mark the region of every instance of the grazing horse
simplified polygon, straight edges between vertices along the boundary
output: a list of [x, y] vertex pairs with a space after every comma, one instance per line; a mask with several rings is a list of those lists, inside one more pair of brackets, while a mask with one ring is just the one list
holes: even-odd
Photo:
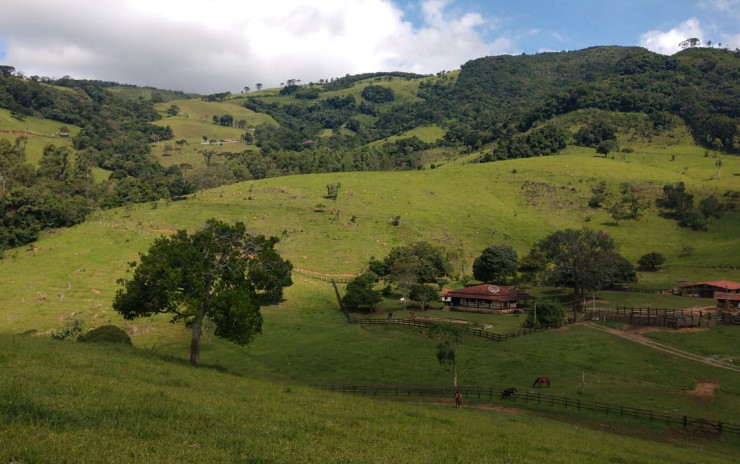
[[508, 388], [502, 391], [501, 398], [504, 399], [509, 399], [516, 398], [517, 390], [518, 392], [517, 388]]
[[549, 377], [548, 377], [542, 376], [544, 377], [537, 377], [532, 386], [532, 388], [536, 387], [540, 387], [543, 385], [541, 384], [546, 384], [549, 389], [550, 385], [550, 381]]
[[462, 398], [460, 393], [458, 392], [455, 393], [455, 398], [456, 408], [461, 408], [462, 402]]

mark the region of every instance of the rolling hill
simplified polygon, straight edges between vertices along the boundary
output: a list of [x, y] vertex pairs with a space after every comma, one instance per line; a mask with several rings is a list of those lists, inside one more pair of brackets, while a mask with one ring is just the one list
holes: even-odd
[[[659, 272], [639, 272], [638, 288], [672, 288], [677, 280], [740, 280], [739, 160], [727, 135], [707, 132], [707, 121], [735, 121], [736, 56], [728, 51], [691, 50], [666, 60], [642, 50], [608, 47], [564, 54], [481, 58], [456, 71], [435, 76], [374, 75], [336, 83], [304, 85], [289, 92], [273, 89], [211, 101], [200, 98], [144, 103], [136, 89], [117, 91], [127, 103], [88, 82], [66, 90], [102, 110], [128, 115], [140, 104], [147, 119], [97, 121], [94, 128], [115, 127], [110, 139], [103, 130], [93, 139], [114, 157], [98, 159], [114, 173], [90, 195], [131, 194], [119, 203], [105, 203], [77, 226], [45, 231], [37, 241], [2, 252], [0, 265], [0, 368], [0, 429], [0, 459], [10, 461], [178, 461], [316, 462], [386, 462], [402, 456], [405, 462], [574, 462], [726, 462], [739, 451], [736, 437], [691, 435], [656, 424], [529, 405], [530, 412], [469, 408], [458, 413], [443, 399], [382, 402], [323, 392], [309, 385], [341, 382], [448, 385], [452, 377], [435, 361], [434, 342], [425, 331], [347, 324], [330, 285], [296, 272], [281, 304], [263, 308], [264, 334], [245, 349], [220, 340], [206, 329], [201, 369], [185, 368], [189, 330], [162, 317], [124, 322], [110, 304], [131, 264], [160, 235], [199, 228], [208, 218], [245, 222], [251, 232], [279, 236], [278, 250], [298, 268], [320, 274], [348, 276], [361, 272], [372, 257], [384, 257], [393, 246], [425, 240], [445, 248], [454, 264], [451, 286], [469, 273], [474, 258], [490, 244], [509, 244], [522, 256], [540, 239], [557, 230], [585, 227], [610, 233], [630, 263], [649, 251], [664, 254], [667, 262]], [[471, 367], [460, 376], [463, 384], [529, 387], [534, 376], [546, 374], [554, 378], [553, 394], [734, 422], [740, 413], [739, 374], [668, 356], [581, 325], [497, 344], [468, 339], [462, 354]], [[682, 227], [656, 203], [666, 187], [679, 183], [699, 201], [713, 196], [726, 207], [723, 216], [710, 219], [706, 231]], [[663, 333], [660, 340], [711, 356], [737, 360], [736, 328], [724, 327], [707, 332]], [[77, 321], [89, 328], [114, 323], [132, 334], [134, 348], [75, 344], [51, 340], [51, 331]], [[567, 146], [553, 153], [481, 163], [502, 144], [517, 140], [535, 145], [537, 132], [549, 126], [567, 135]], [[626, 184], [637, 189], [645, 206], [640, 217], [615, 221], [608, 208]], [[620, 148], [605, 154], [575, 141], [579, 131], [607, 127]], [[654, 307], [669, 295], [596, 293], [601, 305], [623, 302]], [[146, 164], [110, 148], [128, 137], [147, 145]], [[28, 106], [27, 124], [45, 134], [61, 123], [40, 118], [44, 111]], [[391, 88], [394, 100], [369, 103], [362, 93], [371, 85]], [[200, 146], [201, 139], [237, 139], [254, 127], [253, 142]], [[702, 97], [689, 101], [700, 118], [688, 118], [679, 97], [689, 87]], [[485, 321], [501, 332], [520, 326], [520, 315]], [[201, 187], [175, 196], [162, 185], [175, 179]], [[212, 117], [227, 114], [245, 122], [244, 128], [215, 125]], [[691, 395], [698, 383], [719, 384], [712, 397]], [[644, 102], [626, 111], [639, 84], [648, 89]], [[603, 185], [606, 199], [601, 207], [589, 206], [595, 190]], [[200, 152], [205, 146], [217, 153], [208, 167]], [[141, 134], [156, 134], [169, 127], [171, 138], [152, 140]], [[326, 199], [327, 185], [339, 183], [337, 199]], [[383, 311], [394, 310], [398, 301], [391, 297], [380, 304]], [[532, 288], [539, 295], [559, 295], [558, 289]], [[70, 143], [93, 143], [78, 132]], [[5, 112], [5, 126], [22, 124]], [[177, 116], [164, 116], [172, 104], [180, 108]], [[77, 129], [90, 137], [94, 126]], [[698, 304], [684, 298], [674, 306]], [[675, 100], [659, 98], [675, 90]], [[726, 99], [711, 86], [721, 85]]]

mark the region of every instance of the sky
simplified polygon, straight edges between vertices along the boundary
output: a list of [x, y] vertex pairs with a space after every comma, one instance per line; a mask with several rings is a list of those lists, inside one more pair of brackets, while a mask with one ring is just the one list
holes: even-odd
[[0, 11], [0, 64], [13, 66], [25, 75], [58, 78], [96, 79], [204, 94], [228, 91], [239, 94], [246, 87], [255, 92], [258, 82], [265, 88], [276, 87], [292, 78], [306, 83], [366, 72], [401, 71], [427, 74], [456, 69], [469, 60], [491, 55], [533, 53], [581, 49], [601, 45], [640, 46], [668, 56], [680, 50], [679, 43], [688, 38], [699, 38], [703, 45], [735, 49], [740, 47], [740, 0], [575, 0], [569, 1], [535, 0], [525, 2], [488, 0], [47, 0], [2, 0]]

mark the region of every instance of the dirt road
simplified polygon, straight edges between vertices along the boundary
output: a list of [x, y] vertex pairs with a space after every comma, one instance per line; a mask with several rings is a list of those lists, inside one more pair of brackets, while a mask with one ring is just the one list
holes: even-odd
[[726, 361], [710, 356], [704, 356], [686, 351], [655, 341], [637, 333], [620, 330], [602, 326], [591, 322], [587, 322], [582, 324], [593, 329], [609, 333], [652, 348], [656, 350], [664, 352], [686, 359], [711, 365], [715, 367], [721, 368], [737, 372], [740, 372], [740, 367]]

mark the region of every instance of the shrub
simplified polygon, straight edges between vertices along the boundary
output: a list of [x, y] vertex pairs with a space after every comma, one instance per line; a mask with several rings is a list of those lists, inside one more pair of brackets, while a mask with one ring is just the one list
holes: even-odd
[[52, 329], [51, 334], [52, 338], [63, 340], [75, 340], [81, 335], [84, 330], [85, 324], [82, 319], [74, 319], [71, 325], [66, 326], [58, 329]]
[[132, 344], [131, 339], [127, 332], [123, 329], [114, 325], [105, 325], [97, 328], [93, 329], [82, 335], [78, 339], [79, 342], [101, 343], [101, 342], [108, 343], [121, 343], [129, 345]]
[[[559, 304], [547, 301], [543, 301], [536, 304], [537, 327], [545, 327], [557, 324], [563, 321], [565, 317], [565, 311]], [[525, 327], [534, 327], [534, 311], [530, 310], [524, 323]]]
[[638, 260], [638, 264], [642, 267], [649, 270], [656, 270], [658, 266], [662, 265], [666, 261], [663, 255], [659, 253], [655, 252], [651, 252], [644, 255]]

